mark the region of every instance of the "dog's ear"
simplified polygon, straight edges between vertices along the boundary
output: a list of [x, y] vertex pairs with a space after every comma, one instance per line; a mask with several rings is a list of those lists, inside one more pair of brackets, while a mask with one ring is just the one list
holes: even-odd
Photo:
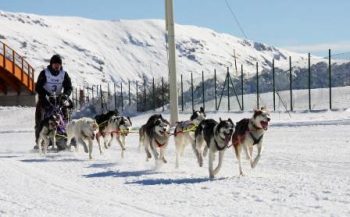
[[202, 107], [200, 107], [200, 112], [204, 113], [204, 108]]
[[220, 116], [219, 119], [220, 123], [222, 120]]
[[261, 110], [255, 110], [254, 113], [253, 117], [255, 118], [263, 113], [262, 112]]
[[231, 118], [227, 118], [229, 119], [227, 120], [233, 124], [233, 120], [232, 122]]
[[129, 116], [127, 116], [127, 118], [129, 121], [131, 125], [132, 125], [132, 124], [131, 120]]
[[157, 119], [154, 124], [157, 125], [158, 125], [162, 122], [158, 119]]

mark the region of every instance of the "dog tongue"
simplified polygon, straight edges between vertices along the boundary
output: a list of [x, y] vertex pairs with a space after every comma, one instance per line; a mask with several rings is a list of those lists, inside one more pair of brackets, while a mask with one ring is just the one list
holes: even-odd
[[229, 135], [231, 134], [225, 136], [225, 144], [228, 144], [230, 140], [231, 136]]

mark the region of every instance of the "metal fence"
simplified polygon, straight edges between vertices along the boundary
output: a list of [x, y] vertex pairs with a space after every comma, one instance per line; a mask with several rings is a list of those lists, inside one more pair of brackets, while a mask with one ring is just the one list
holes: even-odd
[[[201, 106], [208, 111], [244, 111], [263, 106], [274, 111], [282, 111], [336, 109], [350, 108], [350, 57], [349, 53], [336, 54], [332, 56], [329, 49], [329, 55], [323, 61], [312, 64], [312, 57], [309, 53], [303, 64], [298, 62], [298, 67], [293, 66], [292, 58], [288, 57], [288, 63], [278, 67], [273, 59], [271, 70], [260, 70], [258, 61], [255, 66], [256, 72], [245, 73], [243, 64], [233, 73], [233, 68], [215, 69], [211, 72], [202, 71], [200, 75], [192, 73], [182, 73], [178, 82], [179, 111], [191, 111]], [[73, 100], [78, 110], [91, 105], [100, 112], [116, 109], [125, 113], [141, 112], [151, 110], [164, 111], [169, 101], [168, 82], [163, 78], [154, 78], [150, 80], [128, 81], [128, 83], [105, 83], [100, 85], [82, 86], [74, 89]], [[341, 64], [333, 64], [332, 59], [342, 59]]]

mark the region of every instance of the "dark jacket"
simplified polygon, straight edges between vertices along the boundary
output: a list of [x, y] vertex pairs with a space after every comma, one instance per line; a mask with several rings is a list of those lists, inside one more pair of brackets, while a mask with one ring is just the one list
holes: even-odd
[[[39, 75], [37, 81], [35, 89], [39, 96], [39, 100], [43, 102], [45, 101], [45, 96], [47, 95], [51, 95], [45, 90], [44, 86], [46, 82], [45, 70], [42, 70]], [[71, 80], [67, 72], [65, 75], [63, 82], [63, 94], [65, 94], [68, 98], [73, 90]], [[56, 76], [58, 75], [56, 71], [55, 73], [51, 68], [50, 66], [47, 67], [51, 73], [52, 74]]]

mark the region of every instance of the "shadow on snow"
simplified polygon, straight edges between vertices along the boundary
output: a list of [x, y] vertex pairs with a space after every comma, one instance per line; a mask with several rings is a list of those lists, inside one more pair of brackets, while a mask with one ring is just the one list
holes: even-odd
[[130, 182], [126, 182], [126, 184], [131, 184], [150, 185], [160, 185], [179, 184], [193, 184], [205, 182], [209, 181], [213, 181], [222, 180], [226, 178], [209, 179], [211, 178], [191, 178], [173, 179], [164, 179], [160, 178], [162, 179], [147, 179]]
[[136, 177], [144, 175], [155, 174], [157, 174], [157, 172], [150, 170], [142, 170], [138, 171], [107, 171], [95, 173], [84, 175], [84, 177], [89, 178], [93, 178], [110, 177]]

